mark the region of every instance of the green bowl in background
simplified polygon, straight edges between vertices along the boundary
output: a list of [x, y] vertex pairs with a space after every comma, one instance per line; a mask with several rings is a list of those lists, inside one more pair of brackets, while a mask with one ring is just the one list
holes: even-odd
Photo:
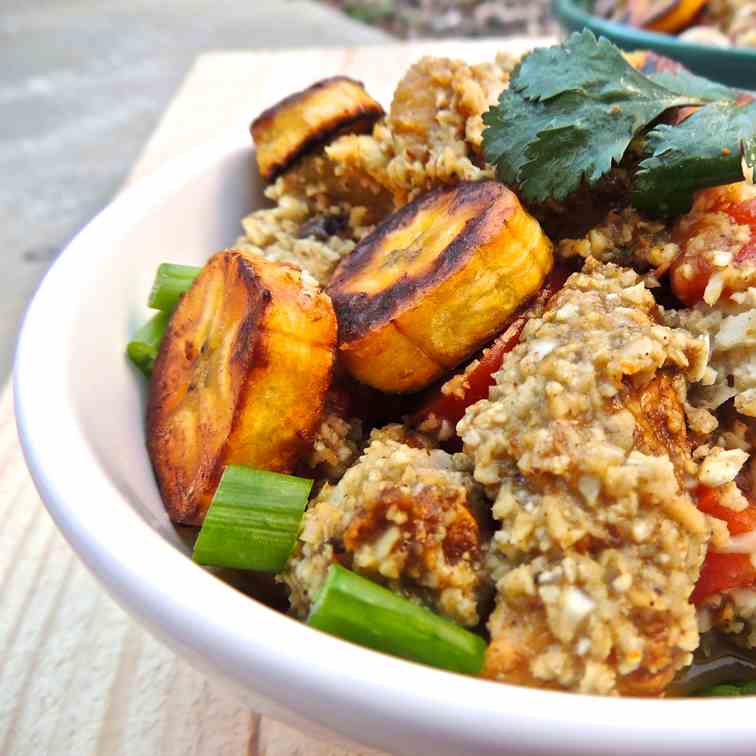
[[592, 0], [554, 0], [553, 5], [555, 15], [566, 30], [573, 31], [589, 28], [597, 35], [605, 36], [624, 50], [649, 49], [677, 60], [695, 73], [730, 86], [756, 90], [756, 49], [746, 48], [723, 48], [682, 41], [677, 36], [637, 29], [628, 25], [613, 22], [591, 14]]

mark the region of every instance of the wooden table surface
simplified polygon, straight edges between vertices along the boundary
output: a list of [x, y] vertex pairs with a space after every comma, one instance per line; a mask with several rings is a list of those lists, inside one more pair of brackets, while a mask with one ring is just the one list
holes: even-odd
[[[250, 712], [155, 640], [119, 608], [90, 575], [55, 528], [38, 497], [23, 462], [16, 435], [10, 386], [0, 394], [0, 675], [0, 754], [60, 754], [82, 756], [109, 754], [230, 754], [277, 756], [376, 753], [363, 749], [349, 751], [313, 740], [281, 724]], [[364, 81], [369, 91], [387, 106], [394, 86], [408, 65], [423, 54], [455, 56], [474, 62], [491, 59], [500, 48], [519, 52], [543, 41], [518, 39], [468, 42], [418, 43], [354, 49], [215, 53], [200, 57], [190, 72], [133, 171], [128, 183], [152, 173], [170, 160], [231, 130], [246, 131], [250, 118], [272, 102], [320, 78], [341, 73]]]

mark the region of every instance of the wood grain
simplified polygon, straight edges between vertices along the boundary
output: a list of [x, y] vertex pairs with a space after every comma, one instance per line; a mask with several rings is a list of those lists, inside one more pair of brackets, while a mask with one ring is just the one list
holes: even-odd
[[[28, 476], [17, 441], [10, 386], [0, 394], [0, 595], [0, 754], [59, 755], [209, 754], [267, 756], [354, 756], [378, 752], [357, 749], [349, 751], [312, 740], [284, 725], [251, 713], [149, 636], [108, 597], [75, 556], [44, 509]], [[281, 53], [216, 53], [199, 58], [134, 169], [130, 181], [149, 175], [167, 162], [231, 129], [245, 130], [252, 116], [279, 98], [322, 77], [343, 73], [365, 81], [369, 90], [387, 104], [396, 81], [409, 64], [424, 54], [448, 55], [474, 61], [490, 59], [504, 46], [503, 41], [428, 43], [342, 50], [311, 50]], [[506, 48], [519, 52], [534, 44], [533, 39], [507, 41]]]

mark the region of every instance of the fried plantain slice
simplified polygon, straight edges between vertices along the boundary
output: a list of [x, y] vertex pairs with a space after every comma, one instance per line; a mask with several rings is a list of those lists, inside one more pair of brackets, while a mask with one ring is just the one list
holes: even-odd
[[314, 147], [326, 143], [337, 135], [345, 133], [362, 133], [370, 130], [375, 122], [385, 115], [382, 106], [367, 94], [362, 83], [346, 77], [333, 77], [317, 82], [306, 89], [288, 96], [259, 115], [251, 124], [250, 129], [256, 148], [256, 156], [261, 177], [272, 181], [298, 158]]
[[341, 262], [328, 288], [337, 314], [342, 362], [355, 378], [382, 391], [403, 393], [421, 389], [457, 365], [502, 330], [510, 314], [541, 287], [553, 263], [552, 245], [536, 221], [523, 209], [514, 193], [495, 181], [463, 182], [452, 188], [443, 187], [422, 196], [388, 218]]
[[147, 446], [166, 508], [174, 523], [201, 524], [225, 465], [238, 464], [281, 472], [291, 472], [301, 456], [307, 452], [319, 424], [333, 368], [336, 338], [336, 320], [330, 300], [306, 274], [287, 264], [272, 262], [234, 250], [226, 250], [212, 257], [177, 306], [167, 330], [153, 370], [147, 414]]

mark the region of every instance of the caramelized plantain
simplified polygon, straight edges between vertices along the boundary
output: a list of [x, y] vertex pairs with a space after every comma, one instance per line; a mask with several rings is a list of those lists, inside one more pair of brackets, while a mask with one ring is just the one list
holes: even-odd
[[297, 268], [228, 249], [211, 258], [176, 308], [165, 335], [153, 371], [147, 414], [147, 446], [166, 508], [173, 522], [201, 524], [224, 467], [230, 463], [289, 473], [310, 445], [319, 423], [331, 377], [335, 354], [336, 320], [329, 298]]
[[328, 288], [337, 314], [342, 362], [355, 378], [380, 390], [399, 393], [419, 390], [443, 375], [502, 330], [511, 312], [540, 288], [553, 263], [552, 246], [536, 221], [523, 209], [514, 193], [495, 181], [463, 182], [452, 188], [440, 188], [424, 195], [389, 217], [340, 264]]
[[314, 147], [326, 143], [337, 135], [345, 133], [362, 133], [370, 130], [374, 123], [385, 114], [381, 105], [368, 95], [361, 83], [346, 77], [334, 77], [317, 82], [306, 89], [289, 96], [263, 112], [252, 122], [250, 129], [256, 148], [256, 156], [261, 177], [272, 181], [298, 158]]

